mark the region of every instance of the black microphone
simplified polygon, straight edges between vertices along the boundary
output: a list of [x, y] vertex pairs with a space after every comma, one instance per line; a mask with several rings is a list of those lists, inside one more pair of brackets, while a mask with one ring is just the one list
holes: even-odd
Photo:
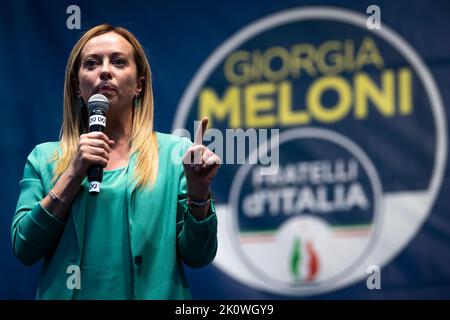
[[[96, 131], [104, 132], [106, 125], [106, 114], [109, 108], [109, 101], [104, 95], [100, 94], [95, 94], [88, 99], [89, 122], [89, 132], [98, 132]], [[99, 165], [91, 165], [88, 170], [89, 194], [95, 196], [99, 194], [100, 190], [100, 184], [102, 180], [103, 176], [103, 167]]]

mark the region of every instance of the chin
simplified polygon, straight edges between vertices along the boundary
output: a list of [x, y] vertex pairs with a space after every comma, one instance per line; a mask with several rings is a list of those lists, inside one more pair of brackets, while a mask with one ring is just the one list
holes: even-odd
[[116, 97], [115, 95], [110, 93], [111, 92], [100, 92], [100, 94], [101, 94], [108, 98], [109, 101], [112, 102], [112, 100], [116, 100], [115, 97]]

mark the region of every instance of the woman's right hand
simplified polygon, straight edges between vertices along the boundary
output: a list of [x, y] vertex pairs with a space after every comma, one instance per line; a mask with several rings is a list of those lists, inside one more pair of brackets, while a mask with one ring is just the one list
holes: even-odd
[[109, 139], [103, 132], [91, 132], [86, 134], [82, 134], [80, 137], [76, 154], [70, 165], [70, 169], [72, 170], [74, 175], [83, 180], [87, 174], [87, 171], [90, 166], [95, 164], [106, 167], [109, 160], [110, 146], [114, 145], [114, 141]]

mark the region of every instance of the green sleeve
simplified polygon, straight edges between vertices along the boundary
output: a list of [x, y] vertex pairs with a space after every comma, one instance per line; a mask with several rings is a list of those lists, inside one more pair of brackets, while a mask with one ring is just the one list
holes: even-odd
[[[201, 267], [211, 263], [215, 256], [217, 251], [217, 218], [213, 200], [212, 202], [207, 217], [199, 222], [191, 213], [186, 198], [187, 189], [186, 180], [183, 168], [181, 163], [180, 185], [178, 197], [177, 212], [177, 245], [178, 251], [185, 263], [192, 267]], [[188, 148], [190, 144], [188, 144], [184, 151]]]
[[65, 223], [56, 218], [43, 208], [40, 202], [45, 196], [39, 165], [42, 156], [39, 151], [39, 147], [35, 147], [28, 157], [25, 166], [23, 178], [20, 182], [20, 192], [14, 217], [13, 218], [11, 230], [13, 250], [16, 257], [23, 263], [27, 265], [31, 265], [35, 263], [40, 259], [49, 254], [57, 243]]

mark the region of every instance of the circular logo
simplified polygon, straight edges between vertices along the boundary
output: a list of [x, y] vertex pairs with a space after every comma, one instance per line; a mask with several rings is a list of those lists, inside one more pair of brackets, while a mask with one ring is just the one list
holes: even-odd
[[320, 129], [303, 128], [286, 131], [280, 136], [280, 145], [272, 145], [272, 149], [279, 148], [280, 155], [278, 173], [274, 175], [261, 175], [259, 166], [242, 165], [236, 175], [232, 185], [229, 202], [237, 215], [231, 215], [229, 230], [238, 230], [238, 237], [234, 237], [233, 247], [247, 267], [266, 283], [288, 291], [304, 291], [311, 287], [325, 286], [355, 269], [369, 252], [377, 239], [377, 234], [381, 225], [381, 185], [375, 169], [370, 160], [352, 141], [331, 131]]
[[[412, 240], [429, 213], [440, 187], [447, 155], [447, 131], [441, 98], [431, 74], [414, 49], [395, 32], [385, 25], [379, 30], [369, 30], [366, 26], [367, 16], [344, 9], [328, 7], [304, 7], [280, 12], [261, 19], [245, 27], [227, 40], [208, 57], [190, 83], [179, 104], [173, 129], [186, 128], [192, 130], [194, 121], [208, 115], [213, 134], [205, 133], [205, 144], [222, 158], [223, 164], [213, 186], [217, 201], [219, 245], [214, 264], [224, 272], [248, 286], [274, 293], [289, 295], [310, 295], [324, 293], [348, 286], [367, 277], [366, 269], [371, 265], [385, 266]], [[236, 129], [245, 136], [240, 142]], [[274, 170], [264, 173], [268, 165]]]

